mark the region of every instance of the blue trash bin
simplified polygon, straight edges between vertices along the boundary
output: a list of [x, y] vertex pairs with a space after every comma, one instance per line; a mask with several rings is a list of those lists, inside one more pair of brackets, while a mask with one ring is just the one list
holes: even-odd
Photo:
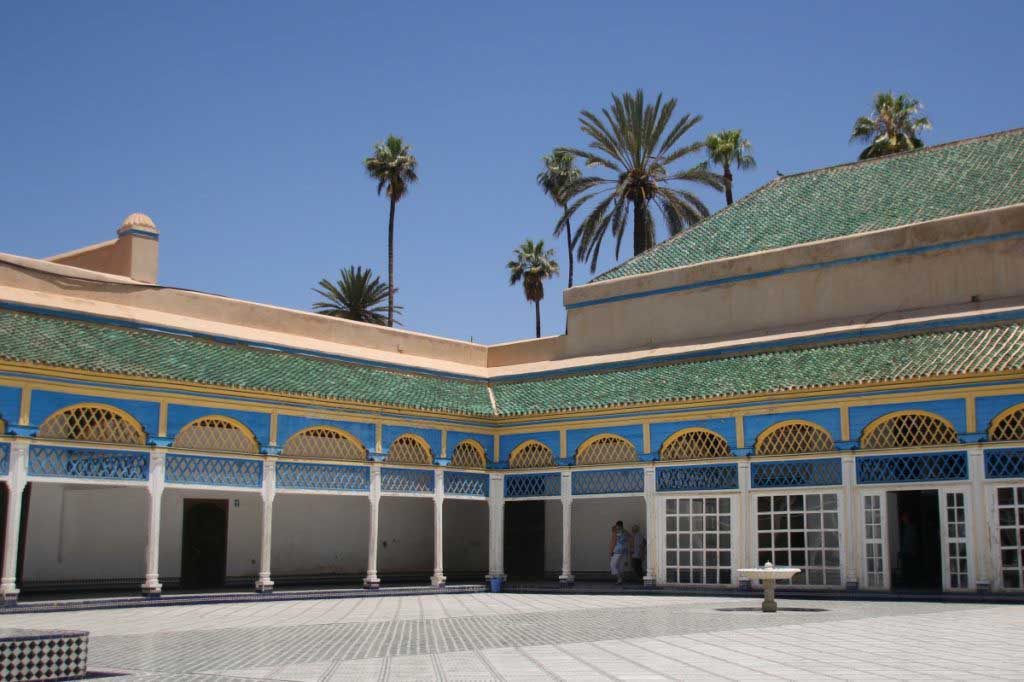
[[490, 593], [500, 593], [502, 590], [502, 579], [496, 577], [490, 579]]

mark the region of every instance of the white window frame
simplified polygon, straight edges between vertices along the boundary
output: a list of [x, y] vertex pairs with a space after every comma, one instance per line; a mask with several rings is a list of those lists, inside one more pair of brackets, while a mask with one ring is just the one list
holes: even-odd
[[[739, 551], [739, 544], [744, 541], [740, 526], [740, 501], [741, 493], [731, 490], [709, 490], [693, 492], [669, 492], [659, 494], [656, 504], [658, 541], [661, 545], [657, 575], [658, 584], [667, 585], [678, 585], [690, 587], [717, 587], [728, 586], [737, 587], [739, 583], [738, 569], [743, 567], [738, 565]], [[727, 497], [730, 501], [730, 579], [730, 583], [667, 583], [667, 577], [667, 525], [667, 501], [685, 499], [692, 500], [709, 498], [721, 499]]]

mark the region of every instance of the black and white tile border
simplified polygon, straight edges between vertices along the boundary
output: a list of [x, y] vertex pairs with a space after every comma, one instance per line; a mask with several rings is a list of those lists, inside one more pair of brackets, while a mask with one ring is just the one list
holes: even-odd
[[0, 682], [27, 681], [70, 680], [84, 678], [87, 672], [88, 642], [88, 631], [55, 631], [0, 629]]

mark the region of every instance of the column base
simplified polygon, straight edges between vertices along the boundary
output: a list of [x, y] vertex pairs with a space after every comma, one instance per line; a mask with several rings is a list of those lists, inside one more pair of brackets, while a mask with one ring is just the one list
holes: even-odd
[[645, 575], [642, 580], [643, 586], [646, 587], [652, 587], [656, 586], [656, 577], [649, 575]]
[[574, 576], [570, 574], [561, 574], [558, 578], [560, 585], [566, 587], [572, 587], [575, 582]]
[[161, 596], [162, 588], [162, 584], [156, 581], [147, 581], [141, 586], [141, 592], [144, 597], [149, 598], [158, 598]]
[[379, 589], [380, 585], [380, 579], [375, 575], [373, 576], [367, 576], [363, 581], [363, 585], [364, 589]]
[[431, 576], [431, 585], [436, 588], [441, 588], [445, 586], [446, 582], [446, 577], [442, 574], [435, 574]]
[[260, 593], [269, 593], [273, 592], [274, 584], [270, 578], [261, 576], [255, 583], [255, 590]]
[[845, 584], [845, 589], [848, 591], [859, 591], [859, 582], [854, 579], [848, 579]]
[[991, 594], [991, 582], [987, 581], [978, 580], [976, 584], [976, 592], [979, 594]]

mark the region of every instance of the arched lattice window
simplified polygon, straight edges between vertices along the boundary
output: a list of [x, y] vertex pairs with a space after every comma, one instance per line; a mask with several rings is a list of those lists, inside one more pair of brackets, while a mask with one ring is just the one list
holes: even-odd
[[145, 445], [146, 437], [140, 424], [128, 414], [116, 408], [104, 405], [90, 404], [79, 404], [60, 410], [49, 417], [39, 426], [38, 437], [43, 438], [137, 445]]
[[1024, 405], [1018, 405], [1005, 411], [993, 419], [989, 434], [989, 440], [994, 441], [1019, 441], [1024, 440]]
[[216, 452], [230, 452], [254, 454], [259, 450], [257, 440], [246, 427], [233, 419], [221, 416], [208, 416], [193, 421], [180, 430], [172, 444], [177, 448]]
[[952, 444], [958, 443], [958, 436], [952, 425], [943, 418], [926, 412], [908, 411], [887, 415], [876, 420], [865, 428], [861, 438], [861, 448], [866, 449], [891, 449]]
[[553, 451], [547, 446], [537, 441], [528, 440], [517, 447], [511, 454], [509, 460], [509, 469], [522, 469], [548, 467], [556, 466]]
[[619, 436], [609, 434], [595, 437], [582, 444], [577, 450], [576, 465], [595, 465], [637, 461], [637, 451], [630, 441]]
[[393, 441], [389, 449], [386, 461], [390, 463], [419, 464], [432, 464], [429, 447], [426, 442], [415, 436], [409, 434], [400, 436]]
[[660, 459], [665, 461], [699, 459], [731, 456], [731, 452], [728, 443], [724, 437], [710, 430], [701, 428], [690, 428], [677, 433], [665, 440], [661, 450]]
[[452, 452], [450, 466], [458, 468], [479, 469], [485, 468], [486, 464], [486, 455], [484, 449], [477, 442], [467, 439], [458, 443]]
[[297, 432], [288, 439], [282, 449], [282, 456], [354, 461], [365, 461], [367, 457], [366, 447], [353, 436], [342, 430], [330, 427], [312, 427]]
[[834, 441], [827, 431], [813, 423], [801, 421], [792, 421], [778, 424], [765, 431], [757, 440], [755, 446], [755, 453], [759, 455], [778, 455], [826, 452], [834, 449]]

